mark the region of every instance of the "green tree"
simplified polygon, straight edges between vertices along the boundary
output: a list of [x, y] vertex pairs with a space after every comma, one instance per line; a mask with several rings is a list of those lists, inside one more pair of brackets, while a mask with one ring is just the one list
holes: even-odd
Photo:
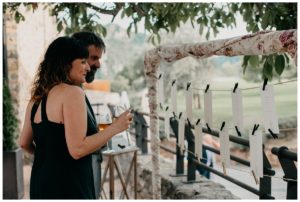
[[[105, 36], [107, 31], [101, 22], [101, 14], [112, 15], [112, 23], [116, 16], [121, 12], [121, 18], [128, 17], [131, 19], [126, 32], [130, 35], [132, 29], [138, 31], [137, 23], [144, 23], [144, 27], [150, 34], [149, 40], [153, 43], [160, 43], [160, 31], [175, 32], [182, 24], [188, 21], [194, 26], [194, 24], [199, 24], [199, 33], [203, 34], [205, 30], [206, 39], [210, 38], [211, 34], [217, 35], [220, 28], [231, 28], [236, 26], [236, 18], [238, 13], [240, 13], [247, 25], [248, 32], [255, 32], [263, 30], [274, 30], [297, 29], [297, 3], [4, 3], [3, 12], [9, 11], [14, 15], [17, 22], [25, 19], [21, 12], [17, 9], [23, 4], [34, 11], [37, 7], [42, 6], [49, 11], [51, 15], [56, 17], [57, 28], [59, 32], [65, 28], [66, 35], [75, 31], [82, 30], [91, 30]], [[245, 56], [243, 61], [244, 73], [247, 67], [262, 68], [263, 77], [272, 79], [273, 74], [273, 70], [280, 76], [288, 63], [287, 55], [283, 54], [277, 54], [273, 55], [260, 57], [254, 56]]]
[[112, 91], [117, 92], [127, 91], [132, 101], [131, 105], [137, 108], [138, 107], [140, 106], [140, 100], [137, 99], [136, 94], [146, 88], [146, 82], [144, 74], [144, 70], [143, 66], [144, 66], [143, 56], [141, 54], [139, 58], [138, 56], [132, 65], [126, 65], [123, 70], [117, 73], [114, 80], [112, 82]]
[[[246, 31], [252, 32], [256, 32], [262, 30], [276, 30], [297, 29], [297, 3], [242, 3], [238, 9], [244, 20], [247, 24]], [[261, 56], [245, 56], [243, 60], [243, 67], [245, 73], [247, 67], [253, 68], [254, 73], [258, 68], [262, 69], [263, 78], [267, 78], [271, 80], [274, 75], [281, 75], [284, 69], [289, 66], [289, 56], [286, 54], [271, 54], [273, 55]]]
[[144, 66], [143, 56], [141, 55], [142, 56], [138, 57], [137, 58], [133, 65], [127, 66], [120, 72], [117, 75], [117, 79], [120, 74], [128, 79], [128, 84], [131, 88], [136, 90], [139, 91], [145, 88], [146, 86], [146, 82], [144, 76], [144, 70], [143, 66]]
[[3, 150], [6, 151], [10, 151], [15, 149], [16, 147], [16, 142], [18, 126], [18, 121], [15, 115], [15, 114], [12, 103], [12, 99], [11, 97], [9, 88], [5, 79], [3, 82]]

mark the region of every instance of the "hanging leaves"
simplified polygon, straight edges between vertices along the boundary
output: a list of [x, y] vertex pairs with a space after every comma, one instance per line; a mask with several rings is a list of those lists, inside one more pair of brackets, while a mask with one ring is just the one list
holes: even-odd
[[248, 66], [248, 62], [251, 56], [244, 56], [242, 65], [243, 69], [243, 73], [244, 75]]
[[257, 68], [259, 64], [259, 57], [256, 55], [252, 55], [254, 56], [250, 56], [249, 60], [250, 66], [251, 64], [252, 68]]
[[[20, 12], [19, 8], [22, 4], [35, 11], [40, 5], [49, 10], [50, 15], [55, 16], [57, 25], [58, 32], [65, 30], [66, 35], [83, 29], [95, 32], [100, 35], [106, 36], [106, 30], [101, 21], [99, 14], [111, 15], [113, 20], [121, 11], [121, 18], [128, 17], [133, 21], [127, 26], [127, 33], [130, 37], [131, 30], [134, 26], [134, 31], [139, 32], [137, 24], [144, 21], [144, 29], [150, 33], [149, 42], [155, 44], [160, 42], [160, 34], [162, 29], [168, 32], [175, 32], [182, 23], [190, 21], [193, 26], [199, 25], [199, 33], [204, 36], [208, 40], [213, 36], [217, 36], [220, 28], [233, 28], [236, 24], [236, 17], [237, 13], [241, 14], [246, 24], [246, 30], [253, 33], [262, 30], [276, 30], [297, 29], [297, 3], [221, 3], [223, 4], [215, 3], [128, 3], [110, 3], [109, 7], [106, 3], [99, 4], [85, 3], [3, 3], [3, 13], [7, 11], [12, 12], [17, 23], [26, 19]], [[267, 72], [267, 74], [271, 74], [270, 67], [266, 68], [266, 57], [269, 65], [274, 66], [277, 73], [281, 75], [285, 67], [290, 62], [288, 57], [285, 53], [282, 57], [276, 55], [264, 57], [252, 56], [245, 56], [243, 62], [243, 71], [244, 73], [249, 65], [252, 68], [264, 68], [263, 72]]]
[[284, 69], [285, 65], [285, 59], [283, 55], [280, 55], [276, 57], [275, 62], [275, 69], [278, 75], [281, 75]]
[[18, 24], [20, 21], [24, 21], [25, 19], [25, 18], [20, 12], [16, 11], [15, 14], [15, 19]]
[[264, 64], [263, 69], [263, 75], [270, 80], [272, 79], [273, 73], [273, 66], [266, 61]]
[[57, 29], [59, 33], [63, 30], [63, 28], [62, 21], [60, 21], [57, 25]]

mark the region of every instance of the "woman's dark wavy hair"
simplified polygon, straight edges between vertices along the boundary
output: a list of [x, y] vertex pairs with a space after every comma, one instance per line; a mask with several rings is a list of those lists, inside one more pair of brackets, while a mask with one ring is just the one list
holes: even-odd
[[75, 59], [88, 58], [89, 53], [87, 49], [82, 42], [74, 38], [70, 37], [59, 37], [52, 42], [49, 46], [46, 52], [43, 60], [40, 64], [36, 74], [31, 92], [31, 101], [38, 102], [45, 96], [47, 96], [51, 88], [58, 84], [62, 82], [72, 84], [72, 82], [68, 76], [71, 69], [72, 63]]

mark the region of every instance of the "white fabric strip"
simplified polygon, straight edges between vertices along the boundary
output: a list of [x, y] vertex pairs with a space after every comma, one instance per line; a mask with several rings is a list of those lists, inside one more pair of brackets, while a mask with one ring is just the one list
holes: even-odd
[[204, 115], [205, 123], [209, 123], [207, 124], [209, 125], [211, 129], [213, 125], [212, 124], [212, 92], [213, 91], [209, 90], [205, 93], [204, 91]]
[[221, 162], [224, 163], [225, 167], [228, 168], [230, 167], [230, 151], [229, 136], [228, 129], [225, 125], [223, 129], [223, 130], [219, 132], [220, 146], [220, 150]]
[[181, 152], [181, 154], [183, 154], [184, 148], [184, 140], [185, 128], [185, 124], [186, 116], [184, 112], [183, 111], [182, 115], [178, 121], [179, 121], [178, 130], [178, 142]]
[[262, 139], [262, 135], [261, 131], [257, 131], [259, 130], [255, 131], [254, 135], [250, 134], [253, 132], [251, 131], [249, 135], [250, 149], [250, 167], [252, 171], [254, 171], [255, 174], [257, 178], [263, 177], [263, 148]]
[[169, 120], [171, 116], [170, 111], [170, 110], [169, 108], [166, 112], [165, 110], [165, 115], [164, 119], [165, 118], [164, 124], [165, 134], [168, 141], [170, 138], [170, 122]]
[[201, 121], [197, 124], [199, 125], [194, 124], [195, 126], [195, 153], [197, 160], [198, 160], [201, 161], [199, 160], [203, 157], [202, 150], [203, 138], [202, 125]]
[[276, 110], [274, 93], [272, 85], [266, 85], [264, 92], [261, 87], [261, 99], [263, 114], [263, 120], [265, 131], [266, 132], [268, 132], [268, 129], [271, 129], [273, 133], [275, 133], [279, 134], [278, 116], [277, 115]]
[[186, 113], [187, 117], [192, 124], [193, 121], [193, 117], [192, 108], [193, 104], [192, 106], [193, 91], [190, 87], [188, 91], [185, 90], [186, 96]]
[[235, 91], [235, 93], [232, 92], [232, 104], [233, 122], [233, 127], [237, 126], [239, 130], [239, 131], [243, 131], [244, 126], [243, 125], [243, 105], [242, 96], [242, 92], [241, 90], [237, 88]]
[[177, 83], [176, 83], [172, 86], [171, 87], [171, 98], [172, 108], [172, 112], [174, 112], [176, 116], [177, 114], [178, 116], [177, 111]]

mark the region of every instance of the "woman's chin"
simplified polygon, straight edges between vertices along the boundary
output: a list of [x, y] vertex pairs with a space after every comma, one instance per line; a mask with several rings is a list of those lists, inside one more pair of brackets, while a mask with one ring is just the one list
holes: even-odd
[[86, 77], [84, 75], [79, 81], [81, 84], [86, 82]]

